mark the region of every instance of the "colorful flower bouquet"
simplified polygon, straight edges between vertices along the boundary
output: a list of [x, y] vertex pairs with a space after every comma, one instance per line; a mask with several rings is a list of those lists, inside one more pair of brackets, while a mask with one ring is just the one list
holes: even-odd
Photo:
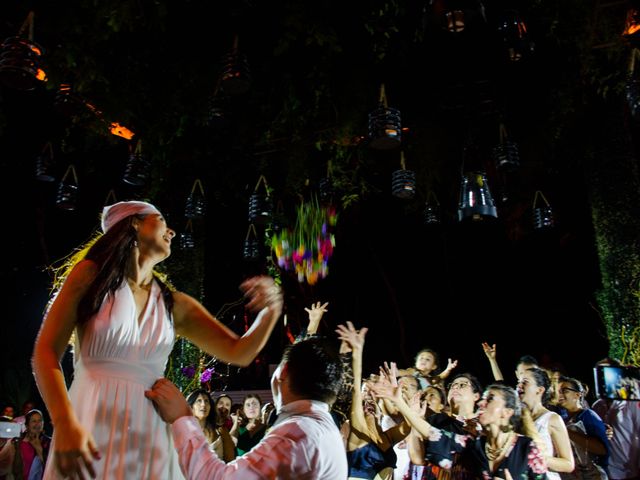
[[312, 201], [301, 203], [297, 208], [297, 217], [294, 229], [286, 229], [273, 235], [271, 242], [272, 251], [276, 254], [278, 266], [287, 272], [295, 272], [300, 283], [306, 281], [310, 285], [316, 284], [319, 279], [325, 278], [328, 274], [328, 262], [332, 255], [335, 247], [335, 237], [332, 231], [337, 222], [337, 214], [334, 206], [321, 206], [315, 197]]

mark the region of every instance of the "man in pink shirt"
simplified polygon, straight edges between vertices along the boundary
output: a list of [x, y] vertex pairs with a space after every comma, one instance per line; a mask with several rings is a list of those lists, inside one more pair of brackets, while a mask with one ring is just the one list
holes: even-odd
[[266, 479], [333, 480], [346, 479], [348, 473], [346, 454], [340, 433], [329, 411], [331, 404], [335, 401], [342, 377], [342, 367], [337, 351], [321, 338], [310, 338], [289, 346], [271, 379], [271, 388], [278, 415], [275, 423], [258, 445], [241, 457], [226, 464], [211, 451], [201, 430], [182, 394], [173, 383], [166, 379], [159, 379], [145, 395], [155, 402], [161, 417], [172, 426], [173, 437], [182, 470], [187, 479], [210, 480], [214, 479], [241, 480]]

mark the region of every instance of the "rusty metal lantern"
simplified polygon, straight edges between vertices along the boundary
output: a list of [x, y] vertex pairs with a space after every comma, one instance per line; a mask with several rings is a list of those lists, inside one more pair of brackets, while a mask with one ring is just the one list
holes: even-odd
[[74, 165], [69, 165], [59, 184], [56, 199], [56, 204], [59, 209], [71, 211], [76, 209], [78, 190], [79, 186], [78, 177]]
[[30, 11], [17, 36], [10, 37], [4, 40], [0, 47], [0, 80], [5, 86], [19, 90], [30, 91], [47, 81], [45, 72], [41, 68], [41, 58], [43, 50], [33, 39], [33, 23], [34, 13]]
[[425, 8], [426, 21], [432, 28], [454, 34], [460, 34], [480, 22], [486, 23], [486, 19], [484, 13], [484, 7], [480, 1], [476, 0], [430, 0]]
[[400, 146], [402, 133], [401, 116], [399, 109], [389, 107], [388, 104], [384, 84], [382, 84], [380, 91], [379, 106], [368, 115], [368, 126], [369, 146], [375, 149], [382, 150], [388, 150], [396, 148]]
[[640, 46], [640, 9], [634, 6], [630, 6], [627, 10], [625, 22], [624, 29], [622, 33], [622, 37], [629, 42], [634, 46]]

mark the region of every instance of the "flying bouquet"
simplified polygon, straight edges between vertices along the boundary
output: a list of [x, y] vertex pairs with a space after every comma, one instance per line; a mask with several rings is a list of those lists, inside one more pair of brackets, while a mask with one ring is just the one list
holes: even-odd
[[322, 206], [315, 198], [310, 201], [301, 203], [297, 208], [295, 225], [293, 229], [285, 229], [278, 233], [273, 235], [271, 244], [272, 250], [276, 254], [278, 266], [287, 272], [295, 272], [300, 283], [306, 281], [310, 285], [316, 284], [319, 279], [325, 278], [328, 274], [328, 262], [332, 255], [335, 247], [335, 237], [332, 231], [337, 222], [337, 214], [334, 206]]

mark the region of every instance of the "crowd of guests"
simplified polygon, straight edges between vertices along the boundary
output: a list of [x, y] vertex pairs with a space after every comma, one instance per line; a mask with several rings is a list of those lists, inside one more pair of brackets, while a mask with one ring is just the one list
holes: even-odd
[[[545, 370], [532, 356], [522, 356], [515, 367], [516, 384], [506, 382], [497, 360], [496, 345], [481, 344], [495, 380], [484, 388], [472, 372], [456, 372], [459, 362], [449, 359], [444, 369], [440, 369], [440, 357], [434, 349], [423, 349], [416, 354], [414, 365], [399, 369], [394, 362], [384, 363], [377, 372], [363, 372], [363, 355], [367, 331], [348, 322], [336, 328], [339, 347], [340, 379], [326, 402], [332, 423], [340, 436], [339, 451], [346, 461], [347, 478], [356, 480], [517, 479], [587, 479], [640, 480], [640, 402], [598, 399], [591, 405], [587, 402], [588, 386], [563, 372]], [[258, 395], [248, 393], [240, 404], [233, 404], [231, 397], [201, 389], [185, 393], [190, 415], [204, 438], [205, 449], [230, 468], [211, 467], [211, 461], [193, 460], [203, 452], [182, 446], [181, 463], [186, 478], [257, 478], [298, 478], [282, 472], [293, 468], [295, 452], [291, 449], [290, 459], [274, 456], [266, 446], [279, 436], [272, 431], [278, 414], [287, 409], [270, 402], [264, 403]], [[5, 410], [0, 421], [18, 423], [21, 433], [17, 438], [0, 438], [0, 480], [41, 480], [51, 439], [43, 433], [43, 413], [30, 407], [22, 416], [13, 418], [13, 411]], [[310, 325], [296, 340], [296, 344], [316, 338], [320, 320], [329, 305], [317, 303], [308, 308]], [[327, 474], [310, 475], [304, 478], [333, 478], [341, 468], [339, 463]], [[272, 465], [268, 473], [253, 470], [256, 464], [265, 465]], [[163, 415], [163, 419], [177, 424], [180, 416]], [[322, 461], [305, 468], [319, 469]], [[612, 358], [599, 363], [616, 364]], [[162, 402], [149, 396], [159, 404], [162, 415]], [[189, 455], [189, 462], [183, 462], [184, 455]], [[305, 452], [313, 451], [307, 444]]]
[[[640, 403], [599, 399], [591, 406], [587, 400], [588, 386], [564, 372], [546, 370], [531, 356], [522, 356], [515, 368], [516, 384], [508, 385], [498, 364], [495, 345], [481, 344], [494, 376], [494, 382], [483, 388], [476, 376], [468, 372], [456, 373], [457, 361], [449, 359], [445, 368], [439, 370], [439, 354], [430, 348], [416, 353], [414, 365], [400, 369], [392, 362], [383, 364], [378, 372], [363, 372], [363, 354], [367, 328], [356, 329], [352, 323], [337, 326], [344, 380], [331, 409], [332, 417], [341, 434], [348, 467], [348, 478], [368, 480], [503, 479], [597, 479], [628, 480], [640, 478]], [[254, 395], [246, 396], [239, 412], [231, 414], [231, 427], [212, 435], [213, 425], [222, 425], [216, 410], [193, 403], [194, 394], [207, 405], [214, 403], [207, 393], [200, 391], [189, 396], [193, 411], [218, 458], [229, 463], [252, 450], [270, 429], [269, 414], [261, 410], [261, 400]], [[310, 325], [296, 341], [316, 336], [320, 318], [328, 305], [316, 303], [309, 308]], [[236, 447], [232, 454], [221, 448], [219, 438]]]

